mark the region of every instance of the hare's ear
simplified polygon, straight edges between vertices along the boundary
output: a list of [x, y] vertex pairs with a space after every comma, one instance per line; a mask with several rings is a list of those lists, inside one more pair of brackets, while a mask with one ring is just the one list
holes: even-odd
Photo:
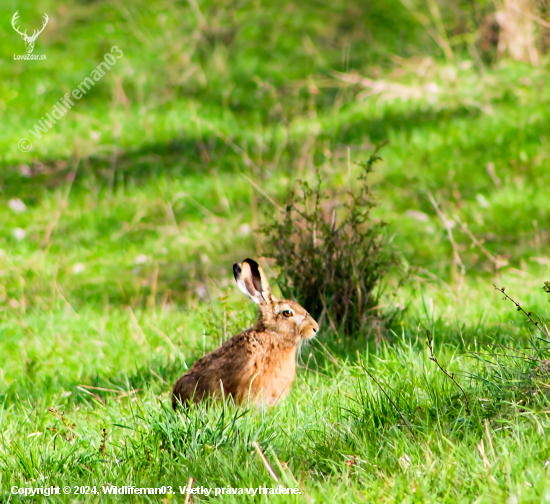
[[272, 303], [272, 297], [268, 281], [263, 271], [256, 261], [249, 258], [240, 263], [234, 264], [233, 268], [235, 279], [239, 288], [243, 293], [257, 304]]

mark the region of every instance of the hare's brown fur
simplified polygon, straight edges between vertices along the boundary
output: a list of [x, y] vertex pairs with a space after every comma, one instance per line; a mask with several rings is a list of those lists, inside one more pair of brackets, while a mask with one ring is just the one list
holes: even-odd
[[293, 301], [276, 299], [272, 296], [264, 274], [255, 261], [248, 259], [242, 262], [242, 278], [240, 264], [234, 267], [236, 280], [241, 290], [259, 304], [260, 314], [254, 327], [236, 335], [220, 347], [201, 358], [174, 385], [172, 402], [175, 409], [179, 403], [186, 405], [189, 401], [198, 402], [209, 397], [219, 398], [231, 396], [239, 404], [245, 402], [250, 397], [251, 402], [264, 402], [269, 405], [273, 405], [287, 394], [295, 377], [296, 355], [297, 349], [302, 340], [313, 337], [318, 329], [318, 325], [302, 306]]

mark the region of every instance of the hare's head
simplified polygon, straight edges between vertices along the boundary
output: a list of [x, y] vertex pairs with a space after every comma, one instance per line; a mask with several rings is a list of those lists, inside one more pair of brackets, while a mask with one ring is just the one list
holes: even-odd
[[260, 315], [256, 325], [257, 330], [263, 330], [267, 329], [276, 332], [286, 341], [293, 344], [297, 344], [303, 339], [309, 339], [315, 336], [319, 328], [318, 324], [304, 308], [298, 303], [290, 300], [276, 299], [272, 294], [265, 274], [257, 262], [251, 259], [246, 259], [241, 263], [236, 263], [233, 267], [235, 279], [240, 290], [260, 307]]

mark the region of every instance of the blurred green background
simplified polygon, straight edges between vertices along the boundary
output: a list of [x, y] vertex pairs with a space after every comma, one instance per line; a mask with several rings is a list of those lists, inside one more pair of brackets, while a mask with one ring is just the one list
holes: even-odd
[[[445, 229], [430, 200], [431, 193], [455, 225], [464, 222], [494, 260], [479, 248], [460, 224], [455, 227], [468, 271], [493, 274], [497, 263], [523, 273], [549, 266], [543, 249], [548, 245], [547, 95], [544, 27], [533, 22], [538, 64], [512, 60], [495, 26], [495, 5], [489, 2], [404, 2], [398, 0], [336, 3], [197, 2], [73, 2], [3, 2], [0, 77], [2, 198], [20, 198], [29, 210], [18, 214], [5, 206], [1, 214], [3, 249], [37, 254], [27, 266], [38, 274], [24, 281], [30, 290], [49, 269], [37, 259], [45, 248], [55, 255], [56, 273], [79, 300], [107, 292], [113, 298], [121, 296], [117, 281], [130, 291], [124, 302], [138, 295], [133, 262], [139, 254], [162, 264], [158, 277], [175, 291], [184, 290], [184, 282], [207, 281], [211, 270], [224, 276], [231, 261], [259, 245], [253, 233], [269, 203], [241, 174], [246, 174], [274, 198], [282, 201], [297, 177], [308, 178], [320, 166], [328, 185], [346, 183], [349, 161], [364, 160], [375, 144], [390, 140], [374, 182], [380, 200], [379, 216], [393, 224], [394, 242], [407, 261], [448, 279], [453, 261]], [[86, 78], [115, 44], [125, 55], [41, 140], [27, 131]], [[24, 54], [24, 43], [9, 23], [17, 9], [22, 30], [40, 28], [43, 12], [48, 12], [50, 23], [37, 39], [34, 54], [46, 54], [47, 61], [13, 61], [13, 54]], [[81, 263], [94, 275], [74, 276], [69, 269]], [[17, 148], [20, 138], [30, 138], [33, 149], [26, 153]], [[25, 240], [17, 241], [15, 228], [25, 231]], [[78, 201], [59, 211], [58, 202]]]

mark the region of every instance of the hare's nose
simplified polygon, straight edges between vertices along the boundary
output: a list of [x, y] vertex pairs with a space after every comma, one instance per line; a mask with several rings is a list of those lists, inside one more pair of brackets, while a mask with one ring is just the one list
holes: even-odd
[[313, 327], [314, 328], [312, 328], [314, 333], [318, 332], [317, 331], [317, 329]]

